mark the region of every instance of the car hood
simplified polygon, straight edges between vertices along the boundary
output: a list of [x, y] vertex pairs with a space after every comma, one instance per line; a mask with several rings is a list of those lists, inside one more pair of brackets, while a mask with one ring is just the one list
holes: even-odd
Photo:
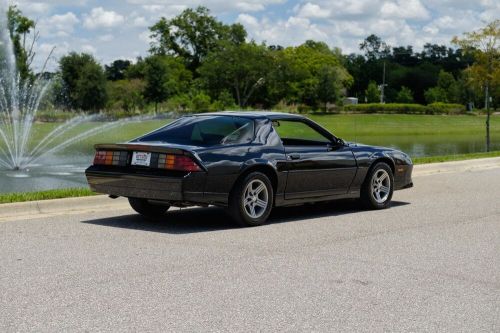
[[353, 148], [355, 147], [362, 148], [369, 148], [378, 150], [391, 151], [399, 151], [399, 150], [392, 148], [387, 147], [370, 145], [354, 142], [346, 142], [346, 145]]

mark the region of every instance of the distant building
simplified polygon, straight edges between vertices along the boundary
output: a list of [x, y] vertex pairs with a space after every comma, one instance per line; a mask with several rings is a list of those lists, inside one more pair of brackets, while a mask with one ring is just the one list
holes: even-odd
[[343, 104], [346, 105], [357, 105], [358, 103], [358, 98], [354, 97], [346, 97], [345, 99], [344, 97]]

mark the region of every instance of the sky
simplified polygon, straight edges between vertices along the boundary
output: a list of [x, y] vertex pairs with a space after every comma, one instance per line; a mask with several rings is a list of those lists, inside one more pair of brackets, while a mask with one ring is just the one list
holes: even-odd
[[49, 68], [55, 68], [59, 57], [71, 51], [92, 53], [102, 64], [108, 64], [116, 59], [131, 59], [146, 55], [149, 47], [149, 27], [162, 17], [171, 18], [186, 8], [201, 5], [208, 7], [217, 18], [225, 23], [239, 22], [245, 26], [251, 39], [269, 44], [288, 46], [298, 45], [309, 39], [327, 42], [328, 46], [341, 48], [344, 53], [359, 52], [359, 43], [367, 36], [373, 33], [381, 37], [391, 46], [413, 45], [417, 51], [426, 43], [449, 44], [452, 37], [482, 27], [488, 22], [500, 18], [500, 1], [496, 0], [268, 0], [120, 0], [50, 0], [9, 0], [9, 4], [17, 4], [24, 14], [36, 21], [40, 36], [36, 46], [37, 55], [35, 65], [39, 67], [46, 59], [50, 51], [55, 47], [53, 55], [49, 62]]

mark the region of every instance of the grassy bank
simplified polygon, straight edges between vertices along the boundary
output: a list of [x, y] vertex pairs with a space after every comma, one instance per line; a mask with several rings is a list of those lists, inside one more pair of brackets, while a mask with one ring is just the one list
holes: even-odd
[[491, 152], [479, 153], [463, 154], [443, 156], [439, 156], [421, 157], [413, 159], [414, 164], [421, 164], [436, 163], [454, 161], [467, 160], [474, 159], [487, 158], [496, 157], [500, 157], [500, 151], [495, 151]]
[[36, 192], [14, 193], [8, 193], [0, 194], [0, 204], [7, 203], [21, 202], [43, 200], [64, 198], [75, 197], [80, 197], [96, 195], [97, 194], [86, 188], [69, 188], [67, 189], [59, 189]]

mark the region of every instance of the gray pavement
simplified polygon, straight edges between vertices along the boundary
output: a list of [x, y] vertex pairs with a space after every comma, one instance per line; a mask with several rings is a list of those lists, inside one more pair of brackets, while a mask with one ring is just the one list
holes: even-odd
[[272, 331], [372, 332], [403, 331], [500, 332], [500, 167], [482, 169], [455, 169], [443, 173], [417, 172], [414, 189], [395, 192], [393, 208], [381, 211], [363, 211], [353, 202], [347, 201], [278, 209], [273, 212], [270, 224], [262, 227], [241, 229], [235, 228], [221, 210], [216, 208], [175, 210], [162, 222], [145, 222], [124, 204], [111, 204], [107, 211], [84, 208], [68, 212], [48, 211], [36, 215], [0, 216], [0, 332], [111, 331], [235, 332]]

